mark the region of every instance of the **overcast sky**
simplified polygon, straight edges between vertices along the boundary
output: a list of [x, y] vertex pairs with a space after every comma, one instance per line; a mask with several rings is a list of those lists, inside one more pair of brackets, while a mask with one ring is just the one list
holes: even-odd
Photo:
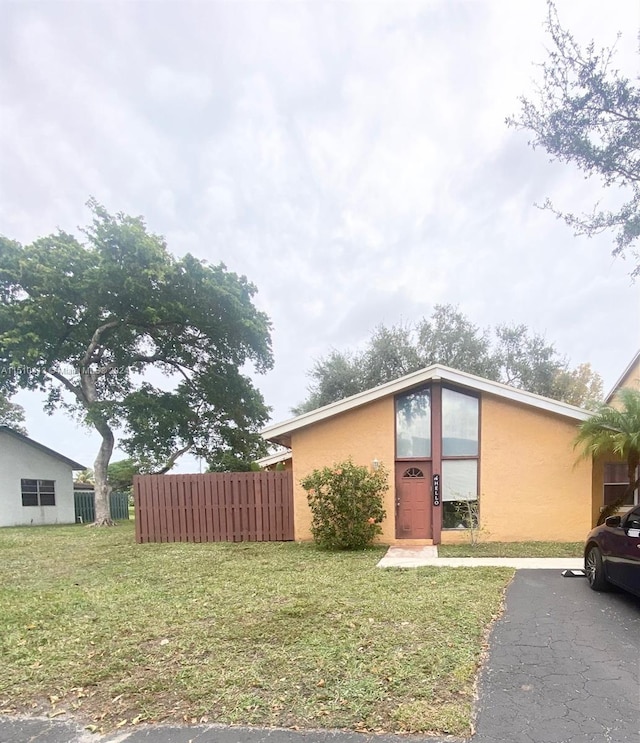
[[[40, 2], [0, 0], [0, 232], [25, 244], [60, 227], [69, 232], [89, 220], [85, 203], [91, 194], [111, 210], [145, 216], [150, 230], [165, 235], [174, 255], [188, 252], [247, 276], [259, 287], [256, 302], [272, 319], [275, 370], [257, 380], [276, 421], [290, 416], [289, 409], [306, 397], [307, 369], [333, 347], [344, 351], [364, 342], [376, 325], [415, 321], [431, 313], [434, 303], [454, 303], [479, 327], [518, 322], [547, 337], [574, 365], [589, 361], [610, 388], [640, 346], [640, 287], [630, 282], [631, 263], [611, 258], [612, 237], [578, 238], [551, 214], [534, 207], [548, 196], [562, 209], [587, 211], [602, 195], [599, 184], [527, 147], [528, 135], [506, 128], [505, 117], [518, 111], [518, 96], [531, 93], [545, 54], [545, 1], [440, 0], [413, 2]], [[581, 42], [614, 43], [619, 30], [617, 66], [634, 78], [638, 73], [638, 3], [630, 0], [558, 0], [560, 19]], [[76, 427], [62, 412], [48, 418], [36, 393], [22, 393], [15, 399], [26, 407], [30, 436], [88, 465], [94, 460], [99, 440]]]

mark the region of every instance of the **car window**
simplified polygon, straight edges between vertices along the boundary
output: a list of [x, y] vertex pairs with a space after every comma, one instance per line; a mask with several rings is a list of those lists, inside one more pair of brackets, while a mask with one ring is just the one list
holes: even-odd
[[624, 528], [629, 531], [629, 536], [640, 536], [640, 508], [636, 508], [628, 513], [625, 519], [624, 524]]

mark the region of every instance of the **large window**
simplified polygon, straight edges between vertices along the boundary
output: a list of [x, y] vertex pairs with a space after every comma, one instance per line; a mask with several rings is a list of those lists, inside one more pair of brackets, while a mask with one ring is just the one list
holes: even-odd
[[453, 456], [478, 456], [478, 398], [446, 388], [442, 388], [442, 453], [444, 457]]
[[442, 393], [442, 484], [443, 528], [448, 529], [475, 527], [478, 525], [478, 465], [479, 443], [479, 402], [477, 397], [443, 387]]
[[430, 392], [427, 388], [396, 398], [396, 457], [401, 458], [431, 458], [431, 407]]
[[21, 479], [22, 505], [26, 507], [33, 506], [55, 506], [55, 481], [49, 480]]
[[442, 459], [442, 493], [443, 515], [443, 528], [467, 528], [471, 526], [477, 526], [478, 514], [478, 464], [477, 459]]

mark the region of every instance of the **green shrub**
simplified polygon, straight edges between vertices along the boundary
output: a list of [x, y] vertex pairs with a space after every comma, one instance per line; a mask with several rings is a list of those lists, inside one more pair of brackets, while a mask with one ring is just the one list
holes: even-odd
[[312, 513], [311, 531], [315, 542], [323, 548], [337, 550], [362, 549], [371, 544], [374, 537], [382, 532], [380, 523], [386, 516], [383, 506], [383, 495], [387, 488], [387, 474], [383, 467], [372, 472], [363, 466], [357, 466], [350, 460], [314, 471], [300, 482], [306, 493]]

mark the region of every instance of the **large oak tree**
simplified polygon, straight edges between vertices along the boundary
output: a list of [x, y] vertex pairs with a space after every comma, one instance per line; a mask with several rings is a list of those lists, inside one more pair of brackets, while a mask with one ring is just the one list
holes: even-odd
[[364, 348], [357, 351], [331, 350], [327, 356], [316, 361], [308, 374], [311, 380], [307, 399], [293, 410], [294, 414], [300, 414], [390, 381], [433, 364], [440, 364], [578, 406], [595, 407], [602, 398], [602, 380], [586, 363], [572, 369], [568, 363], [544, 337], [531, 331], [524, 325], [501, 325], [492, 330], [479, 328], [453, 305], [436, 305], [430, 317], [422, 319], [416, 323], [389, 327], [382, 325], [375, 329]]
[[137, 461], [146, 461], [148, 468], [164, 472], [186, 451], [208, 458], [221, 451], [251, 450], [259, 439], [258, 431], [268, 418], [268, 408], [245, 371], [247, 364], [262, 372], [272, 366], [269, 319], [252, 304], [256, 288], [243, 277], [228, 271], [223, 264], [210, 265], [188, 254], [181, 258], [171, 256], [163, 239], [149, 232], [142, 218], [110, 214], [93, 199], [89, 202], [93, 219], [80, 238], [61, 231], [24, 246], [4, 238], [0, 242], [0, 392], [10, 395], [19, 388], [46, 391], [48, 412], [65, 407], [100, 434], [101, 444], [94, 466], [96, 498], [96, 523], [109, 523], [107, 467], [115, 444], [115, 431], [122, 429], [121, 446]]

